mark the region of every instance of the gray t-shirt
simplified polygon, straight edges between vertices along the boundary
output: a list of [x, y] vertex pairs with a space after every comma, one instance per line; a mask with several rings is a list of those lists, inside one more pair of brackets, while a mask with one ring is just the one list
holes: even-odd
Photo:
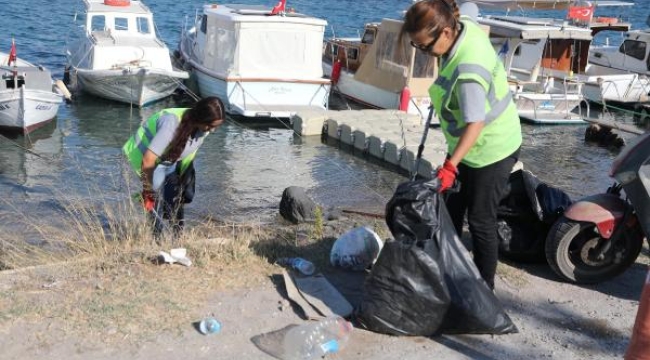
[[[168, 113], [160, 117], [157, 122], [157, 132], [148, 147], [153, 153], [160, 157], [164, 155], [173, 138], [179, 123], [177, 118], [174, 114]], [[179, 159], [180, 160], [188, 156], [200, 147], [204, 140], [206, 132], [198, 131], [190, 137]]]
[[482, 85], [474, 81], [466, 81], [459, 83], [458, 90], [459, 96], [460, 110], [463, 117], [463, 121], [466, 123], [476, 122], [485, 120], [485, 110], [486, 94]]

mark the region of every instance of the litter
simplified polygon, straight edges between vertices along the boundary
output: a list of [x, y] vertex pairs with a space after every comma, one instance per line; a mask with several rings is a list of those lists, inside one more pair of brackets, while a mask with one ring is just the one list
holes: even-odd
[[183, 265], [188, 267], [192, 265], [192, 261], [186, 256], [187, 252], [185, 248], [174, 248], [176, 249], [171, 249], [169, 253], [162, 251], [159, 252], [159, 260], [162, 260], [162, 262], [171, 264], [176, 263]]

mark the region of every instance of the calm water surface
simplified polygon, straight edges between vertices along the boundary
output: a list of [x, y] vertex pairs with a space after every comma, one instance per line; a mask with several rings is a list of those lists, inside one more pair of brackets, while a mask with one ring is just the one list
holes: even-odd
[[[245, 125], [232, 120], [207, 139], [197, 158], [197, 199], [187, 208], [191, 216], [211, 215], [238, 221], [250, 220], [269, 221], [275, 216], [283, 188], [293, 185], [305, 187], [316, 201], [327, 206], [381, 210], [397, 185], [404, 177], [345, 152], [321, 143], [319, 138], [297, 138], [283, 124]], [[22, 220], [25, 216], [53, 222], [67, 201], [74, 199], [96, 206], [124, 201], [134, 189], [128, 189], [123, 178], [132, 176], [122, 160], [120, 148], [139, 123], [158, 110], [179, 105], [178, 100], [171, 98], [141, 109], [82, 95], [74, 103], [62, 106], [55, 123], [24, 138], [0, 139], [0, 215], [5, 233], [26, 232]], [[527, 168], [549, 183], [565, 190], [574, 198], [604, 190], [610, 183], [607, 173], [616, 152], [586, 144], [582, 141], [586, 126], [524, 126], [522, 160]], [[83, 9], [83, 1], [61, 0], [54, 3], [48, 0], [2, 1], [0, 6], [8, 16], [4, 17], [0, 49], [8, 53], [12, 33], [16, 40], [18, 56], [51, 69], [57, 78], [61, 78], [65, 62], [64, 50], [75, 12]], [[298, 11], [327, 19], [329, 25], [328, 34], [356, 36], [365, 23], [387, 17], [396, 18], [412, 2], [405, 0], [344, 0], [296, 1], [288, 0], [288, 5]], [[204, 1], [187, 1], [157, 0], [146, 2], [154, 13], [158, 32], [171, 49], [176, 48], [181, 28], [187, 16], [191, 20]], [[643, 28], [650, 4], [637, 0], [637, 6], [630, 13], [635, 28]], [[275, 1], [241, 1], [273, 7]], [[563, 13], [551, 13], [547, 15], [562, 17]]]

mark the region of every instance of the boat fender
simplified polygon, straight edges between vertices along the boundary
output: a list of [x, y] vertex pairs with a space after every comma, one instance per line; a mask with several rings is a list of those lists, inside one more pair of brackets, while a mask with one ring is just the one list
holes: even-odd
[[130, 0], [104, 0], [104, 5], [111, 6], [129, 6], [130, 4]]
[[400, 110], [407, 112], [408, 110], [411, 94], [410, 89], [406, 86], [405, 86], [402, 91], [400, 96], [400, 100], [399, 109]]
[[62, 80], [56, 80], [55, 83], [56, 86], [60, 91], [64, 97], [68, 102], [72, 101], [72, 96], [70, 92]]
[[336, 60], [333, 65], [330, 77], [331, 81], [335, 84], [337, 83], [340, 77], [341, 71], [342, 63], [340, 60]]

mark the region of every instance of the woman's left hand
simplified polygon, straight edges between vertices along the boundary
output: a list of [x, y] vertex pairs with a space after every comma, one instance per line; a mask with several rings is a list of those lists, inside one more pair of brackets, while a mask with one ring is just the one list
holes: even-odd
[[457, 170], [456, 166], [447, 159], [444, 163], [442, 167], [438, 168], [437, 177], [440, 181], [440, 185], [437, 192], [441, 193], [451, 188], [458, 174], [458, 170]]

